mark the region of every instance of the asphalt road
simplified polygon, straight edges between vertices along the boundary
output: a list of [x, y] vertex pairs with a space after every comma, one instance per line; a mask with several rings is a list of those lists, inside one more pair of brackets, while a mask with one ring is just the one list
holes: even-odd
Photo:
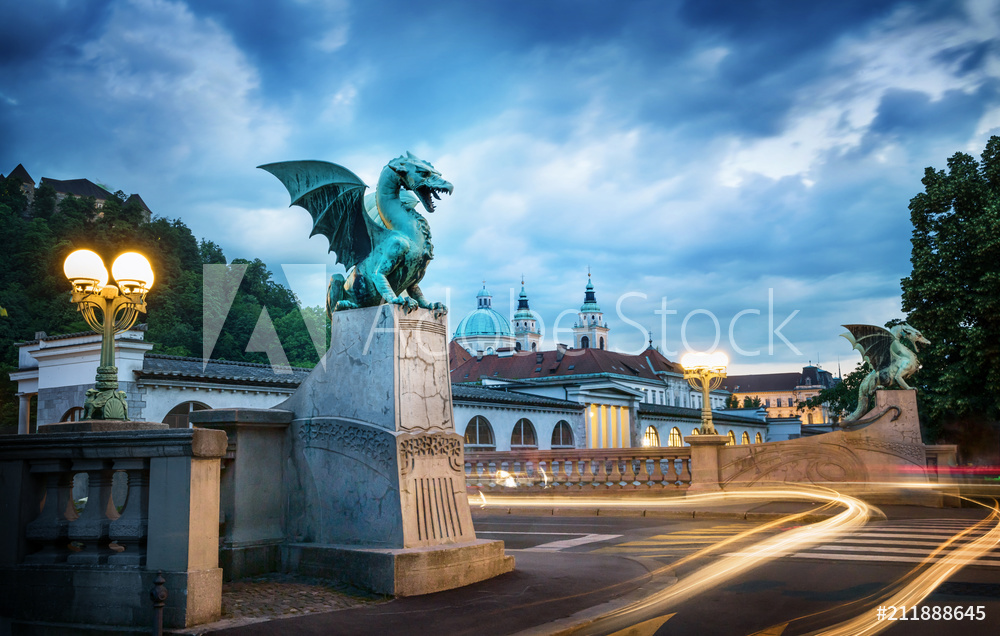
[[[707, 567], [729, 556], [745, 554], [763, 539], [780, 538], [798, 526], [779, 525], [740, 539], [740, 534], [763, 527], [762, 523], [731, 519], [663, 519], [639, 517], [574, 517], [486, 515], [478, 511], [475, 522], [479, 537], [502, 540], [519, 563], [516, 572], [459, 590], [397, 600], [378, 606], [275, 621], [217, 632], [221, 634], [435, 634], [609, 634], [639, 636], [708, 634], [714, 636], [788, 635], [806, 634], [861, 617], [886, 602], [919, 563], [941, 543], [986, 515], [980, 510], [956, 509], [884, 508], [889, 518], [827, 543], [781, 553], [746, 572], [730, 574], [684, 599], [653, 602], [659, 594], [700, 578]], [[896, 618], [883, 633], [893, 636], [930, 634], [972, 636], [1000, 633], [1000, 546], [995, 545], [986, 557], [950, 573], [916, 609], [907, 606], [907, 621], [901, 621], [901, 608], [886, 611], [885, 619]], [[843, 627], [842, 634], [859, 634], [876, 619]], [[734, 539], [706, 557], [689, 559], [697, 551]], [[618, 618], [593, 620], [616, 611]], [[963, 618], [953, 618], [960, 606]]]

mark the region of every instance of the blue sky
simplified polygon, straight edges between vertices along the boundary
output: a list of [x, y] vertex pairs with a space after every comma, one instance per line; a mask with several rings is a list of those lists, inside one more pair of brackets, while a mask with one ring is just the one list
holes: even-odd
[[990, 134], [1000, 134], [1000, 2], [978, 0], [937, 2], [705, 0], [686, 2], [499, 1], [407, 2], [304, 0], [266, 1], [40, 0], [6, 7], [0, 29], [0, 173], [22, 163], [34, 178], [86, 178], [142, 196], [156, 214], [184, 220], [198, 236], [218, 242], [229, 257], [261, 258], [279, 273], [285, 263], [292, 288], [310, 305], [321, 300], [326, 268], [336, 271], [324, 237], [309, 238], [309, 214], [291, 207], [280, 183], [255, 165], [283, 160], [320, 159], [345, 165], [372, 185], [385, 162], [408, 150], [432, 162], [456, 188], [431, 217], [436, 257], [422, 286], [428, 298], [450, 302], [453, 325], [473, 307], [484, 278], [502, 311], [519, 291], [521, 274], [550, 339], [559, 312], [580, 307], [589, 266], [616, 348], [633, 351], [646, 342], [638, 324], [668, 353], [712, 345], [718, 321], [719, 346], [733, 357], [732, 372], [793, 371], [810, 361], [850, 370], [859, 358], [839, 336], [841, 323], [881, 323], [900, 316], [899, 279], [909, 273], [909, 199], [918, 192], [925, 166], [941, 167], [957, 150], [979, 155]]

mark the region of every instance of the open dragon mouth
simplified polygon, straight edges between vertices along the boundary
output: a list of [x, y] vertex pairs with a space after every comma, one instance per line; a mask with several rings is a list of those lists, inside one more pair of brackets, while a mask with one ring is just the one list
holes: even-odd
[[426, 185], [422, 185], [417, 187], [414, 191], [420, 199], [427, 211], [430, 212], [435, 212], [435, 200], [440, 200], [440, 193], [445, 193], [450, 195], [452, 191], [452, 187], [441, 187]]

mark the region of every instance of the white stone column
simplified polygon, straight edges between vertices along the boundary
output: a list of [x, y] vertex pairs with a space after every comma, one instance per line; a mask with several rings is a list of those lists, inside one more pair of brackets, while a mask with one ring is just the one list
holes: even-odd
[[18, 434], [28, 434], [30, 421], [30, 400], [31, 394], [25, 393], [18, 393], [17, 395], [19, 399], [18, 430]]

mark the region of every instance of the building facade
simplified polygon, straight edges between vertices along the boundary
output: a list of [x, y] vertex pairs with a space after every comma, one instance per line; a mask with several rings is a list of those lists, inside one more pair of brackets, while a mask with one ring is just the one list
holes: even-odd
[[762, 405], [767, 411], [769, 418], [779, 419], [797, 418], [801, 420], [802, 425], [829, 425], [831, 420], [828, 406], [824, 405], [807, 409], [798, 409], [799, 403], [816, 396], [825, 388], [830, 388], [840, 381], [829, 372], [812, 365], [804, 367], [800, 373], [778, 373], [728, 376], [723, 382], [723, 387], [729, 391], [742, 403], [745, 397], [760, 399]]

